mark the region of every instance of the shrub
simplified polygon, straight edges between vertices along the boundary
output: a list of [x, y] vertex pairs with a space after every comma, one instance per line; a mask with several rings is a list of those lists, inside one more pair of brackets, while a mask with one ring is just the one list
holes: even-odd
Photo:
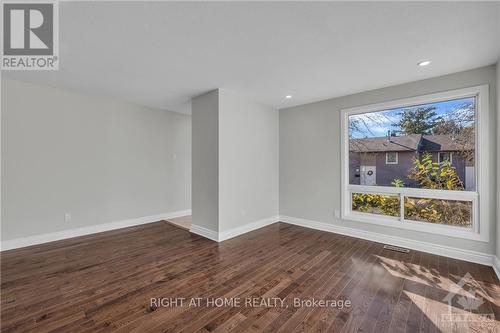
[[422, 157], [423, 160], [415, 159], [413, 168], [408, 175], [408, 178], [414, 180], [418, 183], [420, 188], [431, 189], [456, 190], [464, 190], [464, 186], [463, 183], [458, 176], [456, 170], [448, 160], [441, 163], [433, 162], [431, 154], [425, 152]]
[[352, 209], [356, 211], [378, 214], [382, 214], [390, 216], [396, 216], [396, 217], [400, 215], [400, 201], [399, 197], [392, 195], [371, 194], [363, 193], [353, 193], [352, 198]]

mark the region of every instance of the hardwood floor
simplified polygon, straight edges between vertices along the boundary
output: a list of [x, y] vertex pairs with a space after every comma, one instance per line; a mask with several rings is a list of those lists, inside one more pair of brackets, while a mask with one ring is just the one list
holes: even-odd
[[[413, 332], [462, 331], [494, 332], [499, 329], [500, 307], [500, 284], [491, 268], [484, 266], [414, 251], [406, 254], [384, 250], [381, 244], [281, 223], [275, 224], [218, 244], [162, 222], [45, 244], [1, 253], [1, 332], [198, 332]], [[353, 306], [321, 307], [293, 306], [295, 300], [349, 300]], [[151, 306], [151, 298], [167, 300], [176, 297], [185, 297], [184, 306]], [[224, 298], [241, 301], [240, 306], [207, 306], [207, 298]], [[445, 316], [450, 313], [456, 317], [477, 320], [467, 323], [455, 323], [445, 327]], [[254, 308], [243, 302], [253, 298], [270, 302]], [[490, 313], [498, 319], [480, 324], [476, 321]], [[463, 281], [468, 293], [452, 287], [469, 273]], [[272, 306], [271, 299], [285, 299], [285, 306]], [[201, 306], [188, 306], [192, 297], [199, 297]], [[458, 294], [450, 300], [450, 308], [445, 298], [450, 290]]]

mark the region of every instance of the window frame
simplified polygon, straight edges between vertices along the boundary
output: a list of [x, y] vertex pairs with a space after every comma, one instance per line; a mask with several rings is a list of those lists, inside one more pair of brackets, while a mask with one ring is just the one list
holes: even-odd
[[[398, 163], [399, 161], [399, 156], [398, 152], [386, 152], [386, 157], [385, 164], [388, 165], [396, 165], [400, 163]], [[396, 158], [395, 162], [390, 162], [388, 161], [388, 157], [390, 153], [394, 153], [396, 154]]]
[[453, 161], [453, 152], [450, 152], [447, 151], [443, 152], [438, 152], [438, 156], [437, 157], [438, 163], [442, 163], [441, 156], [441, 154], [447, 154], [445, 153], [449, 154], [449, 161], [452, 165]]
[[[340, 135], [341, 143], [341, 219], [346, 220], [392, 227], [453, 237], [488, 242], [490, 218], [489, 205], [489, 184], [487, 180], [490, 174], [489, 139], [489, 84], [466, 88], [446, 91], [362, 106], [344, 109], [340, 111], [341, 131]], [[381, 111], [464, 98], [475, 97], [476, 101], [475, 129], [475, 163], [476, 191], [454, 191], [411, 188], [400, 188], [384, 186], [370, 186], [349, 184], [349, 156], [348, 117], [352, 115]], [[472, 201], [472, 228], [469, 228], [409, 220], [404, 218], [404, 197], [430, 198], [435, 199]], [[393, 217], [352, 211], [352, 196], [353, 192], [360, 193], [385, 194], [399, 195], [401, 207], [400, 217]]]

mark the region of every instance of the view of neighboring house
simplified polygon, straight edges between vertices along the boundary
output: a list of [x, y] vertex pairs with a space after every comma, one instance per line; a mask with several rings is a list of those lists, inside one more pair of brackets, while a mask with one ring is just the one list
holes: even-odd
[[[403, 181], [405, 187], [417, 187], [416, 181], [407, 178], [409, 171], [413, 166], [415, 158], [421, 158], [425, 152], [430, 153], [434, 162], [443, 162], [450, 159], [452, 165], [456, 170], [457, 174], [464, 184], [466, 190], [475, 190], [474, 162], [473, 158], [466, 158], [463, 153], [465, 146], [449, 135], [432, 135], [412, 134], [412, 135], [376, 137], [350, 140], [349, 157], [350, 168], [349, 173], [350, 184], [365, 185], [391, 186], [391, 182], [395, 179], [399, 179]], [[473, 150], [474, 142], [467, 144], [468, 149]]]

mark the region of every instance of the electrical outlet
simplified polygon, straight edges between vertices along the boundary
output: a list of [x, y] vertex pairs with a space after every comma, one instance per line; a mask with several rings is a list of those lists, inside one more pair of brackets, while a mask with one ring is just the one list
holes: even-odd
[[67, 223], [71, 222], [72, 218], [71, 214], [69, 213], [65, 213], [64, 216], [64, 221]]
[[336, 219], [340, 219], [341, 217], [340, 210], [334, 210], [334, 218]]

